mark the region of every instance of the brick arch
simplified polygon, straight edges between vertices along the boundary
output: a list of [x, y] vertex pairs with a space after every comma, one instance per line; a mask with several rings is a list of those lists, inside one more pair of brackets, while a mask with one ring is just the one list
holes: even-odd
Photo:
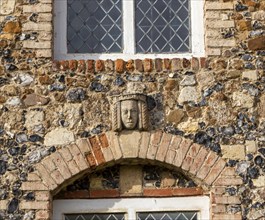
[[226, 163], [223, 159], [213, 152], [206, 149], [206, 148], [180, 136], [165, 133], [160, 131], [145, 132], [125, 131], [120, 133], [108, 132], [99, 135], [84, 139], [80, 139], [75, 143], [60, 149], [36, 164], [34, 172], [29, 173], [27, 182], [23, 182], [22, 187], [22, 191], [35, 191], [36, 201], [32, 202], [23, 200], [20, 204], [20, 210], [37, 210], [36, 219], [51, 219], [51, 206], [52, 196], [73, 178], [77, 178], [84, 173], [93, 171], [96, 168], [111, 163], [122, 161], [129, 159], [136, 159], [156, 161], [173, 166], [196, 178], [209, 187], [212, 203], [211, 208], [213, 215], [213, 219], [241, 219], [241, 214], [226, 214], [225, 206], [229, 205], [240, 204], [240, 199], [236, 196], [231, 196], [225, 195], [225, 187], [230, 186], [236, 186], [242, 184], [242, 179], [235, 174], [234, 168], [226, 167]]

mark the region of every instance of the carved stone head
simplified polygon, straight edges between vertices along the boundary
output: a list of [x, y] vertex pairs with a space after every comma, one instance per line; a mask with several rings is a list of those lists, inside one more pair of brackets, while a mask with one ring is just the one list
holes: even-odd
[[112, 111], [112, 118], [113, 130], [116, 131], [120, 131], [124, 129], [128, 130], [132, 130], [136, 129], [141, 130], [147, 130], [148, 128], [148, 115], [146, 100], [146, 96], [139, 94], [128, 94], [130, 95], [126, 95], [114, 97], [114, 105]]

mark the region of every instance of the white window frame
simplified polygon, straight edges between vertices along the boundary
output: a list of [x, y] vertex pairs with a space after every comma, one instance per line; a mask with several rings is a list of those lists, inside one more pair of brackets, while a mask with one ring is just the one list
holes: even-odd
[[183, 197], [161, 198], [129, 198], [107, 199], [73, 200], [53, 200], [53, 216], [52, 220], [64, 220], [64, 214], [68, 214], [95, 213], [125, 213], [125, 220], [131, 220], [136, 219], [136, 213], [139, 212], [171, 211], [198, 211], [198, 220], [210, 219], [209, 207], [210, 201], [209, 197], [205, 196], [193, 196], [191, 197]]
[[134, 59], [140, 59], [149, 58], [153, 59], [158, 58], [182, 58], [201, 57], [205, 56], [204, 39], [204, 25], [203, 18], [204, 4], [204, 0], [190, 0], [191, 14], [191, 53], [157, 54], [145, 54], [135, 53], [135, 39], [134, 16], [134, 0], [122, 0], [123, 10], [123, 45], [123, 53], [104, 53], [100, 54], [96, 53], [89, 53], [85, 54], [77, 53], [67, 53], [67, 0], [55, 0], [54, 3], [54, 60], [77, 59], [100, 59], [104, 60], [109, 59], [118, 59], [120, 58], [125, 60]]

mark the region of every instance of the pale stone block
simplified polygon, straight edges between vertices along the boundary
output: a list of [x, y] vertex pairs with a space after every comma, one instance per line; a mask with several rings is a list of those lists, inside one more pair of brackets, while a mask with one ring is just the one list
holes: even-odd
[[132, 196], [134, 196], [142, 193], [142, 168], [139, 166], [121, 166], [120, 171], [120, 189], [121, 195]]
[[196, 132], [199, 128], [199, 124], [198, 123], [200, 122], [196, 121], [189, 120], [181, 123], [177, 126], [179, 129], [188, 133], [192, 133]]
[[235, 25], [234, 21], [229, 21], [231, 20], [226, 21], [220, 20], [216, 20], [218, 21], [207, 21], [206, 23], [206, 27], [212, 29], [228, 28], [236, 27], [235, 26]]
[[39, 49], [47, 49], [51, 48], [51, 42], [49, 41], [36, 42], [32, 41], [23, 41], [23, 48]]
[[52, 53], [51, 49], [43, 49], [41, 50], [37, 50], [36, 53], [36, 57], [38, 57], [51, 58], [52, 57]]
[[30, 130], [31, 129], [35, 129], [33, 128], [42, 124], [45, 118], [44, 112], [43, 111], [29, 110], [31, 111], [27, 111], [26, 116], [25, 127]]
[[236, 160], [244, 160], [245, 158], [245, 149], [244, 145], [221, 145], [222, 155], [223, 153], [223, 158], [226, 158]]
[[246, 152], [249, 153], [256, 153], [257, 151], [257, 145], [256, 141], [252, 140], [253, 141], [246, 140], [245, 144], [246, 146]]
[[0, 200], [0, 210], [6, 210], [7, 208], [7, 200]]
[[188, 86], [181, 89], [180, 94], [178, 98], [178, 102], [179, 104], [183, 104], [183, 103], [191, 101], [197, 103], [200, 97], [200, 96], [196, 88], [197, 87], [190, 86]]
[[0, 15], [7, 15], [13, 13], [15, 6], [16, 0], [0, 0]]
[[52, 30], [52, 24], [49, 22], [42, 22], [36, 23], [32, 22], [28, 22], [22, 25], [22, 30], [25, 31], [44, 31], [51, 32]]
[[256, 187], [265, 187], [265, 176], [260, 176], [256, 179], [251, 180], [253, 181], [253, 185]]
[[207, 46], [216, 47], [232, 47], [236, 46], [236, 42], [235, 39], [215, 39], [217, 40], [213, 39], [207, 39], [206, 42]]
[[70, 144], [70, 143], [75, 141], [74, 135], [73, 132], [69, 131], [65, 128], [56, 128], [45, 135], [44, 140], [44, 145], [49, 146], [59, 145], [63, 145]]
[[232, 96], [233, 101], [232, 105], [235, 107], [249, 108], [253, 107], [254, 103], [254, 98], [248, 94], [241, 92], [237, 91], [233, 93], [233, 98]]
[[221, 55], [221, 50], [217, 48], [207, 48], [206, 52], [208, 56], [217, 56]]
[[123, 132], [122, 132], [119, 137], [121, 150], [123, 154], [123, 157], [126, 158], [130, 157], [134, 158], [138, 156], [139, 146], [140, 145], [141, 133], [136, 131], [131, 131], [127, 130]]
[[252, 81], [257, 81], [258, 78], [258, 74], [256, 70], [252, 70], [248, 71], [244, 71], [242, 74], [242, 79], [246, 79]]
[[52, 4], [37, 4], [33, 5], [24, 5], [23, 8], [23, 12], [25, 13], [29, 13], [36, 12], [34, 13], [47, 12], [51, 12], [52, 10]]
[[228, 9], [232, 10], [233, 8], [233, 2], [226, 2], [228, 3], [219, 2], [213, 1], [215, 2], [206, 1], [205, 8], [207, 10], [226, 10], [224, 9], [230, 10]]

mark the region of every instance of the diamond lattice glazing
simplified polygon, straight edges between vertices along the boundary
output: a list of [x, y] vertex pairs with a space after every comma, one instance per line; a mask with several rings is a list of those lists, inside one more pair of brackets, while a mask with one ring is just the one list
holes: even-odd
[[124, 214], [122, 213], [101, 213], [97, 214], [66, 214], [64, 220], [124, 220]]
[[67, 0], [67, 47], [68, 53], [114, 53], [121, 52], [122, 44], [122, 0]]
[[142, 213], [137, 213], [137, 220], [197, 220], [197, 212], [140, 212]]
[[136, 44], [136, 53], [165, 53], [186, 52], [190, 52], [191, 47], [190, 38], [190, 19], [189, 0], [135, 0], [135, 12]]

